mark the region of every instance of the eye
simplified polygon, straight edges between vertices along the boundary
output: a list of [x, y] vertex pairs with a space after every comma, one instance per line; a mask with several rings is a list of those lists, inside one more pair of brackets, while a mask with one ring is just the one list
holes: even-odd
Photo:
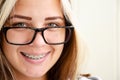
[[15, 27], [27, 27], [27, 24], [22, 22], [16, 22], [18, 23], [13, 23], [12, 26]]
[[48, 26], [51, 27], [55, 27], [60, 26], [56, 23], [49, 23]]

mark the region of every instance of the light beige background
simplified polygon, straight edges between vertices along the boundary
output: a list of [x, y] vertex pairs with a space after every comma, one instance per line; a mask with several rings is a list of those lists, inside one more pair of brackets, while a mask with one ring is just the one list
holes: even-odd
[[75, 15], [79, 18], [80, 26], [80, 30], [82, 34], [82, 36], [86, 43], [88, 47], [88, 52], [90, 52], [86, 54], [89, 56], [87, 56], [88, 58], [84, 65], [83, 71], [81, 72], [86, 73], [91, 73], [92, 75], [99, 76], [104, 80], [120, 80], [120, 0], [73, 0], [73, 6], [76, 13], [77, 11], [77, 15]]

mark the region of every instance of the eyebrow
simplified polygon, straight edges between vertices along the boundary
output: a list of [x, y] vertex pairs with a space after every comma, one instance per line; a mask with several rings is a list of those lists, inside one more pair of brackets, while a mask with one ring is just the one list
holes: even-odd
[[44, 19], [47, 20], [54, 20], [59, 19], [64, 20], [64, 18], [60, 16], [51, 16], [53, 17], [48, 17]]
[[[9, 17], [8, 19], [19, 18], [28, 20], [32, 20], [32, 17], [25, 16], [16, 14], [14, 15]], [[64, 18], [60, 16], [53, 16], [49, 17], [46, 17], [45, 20], [54, 20], [59, 19], [64, 20]]]
[[15, 14], [15, 15], [9, 17], [8, 19], [19, 18], [28, 20], [32, 20], [32, 18], [30, 17], [25, 16], [21, 15], [19, 15]]

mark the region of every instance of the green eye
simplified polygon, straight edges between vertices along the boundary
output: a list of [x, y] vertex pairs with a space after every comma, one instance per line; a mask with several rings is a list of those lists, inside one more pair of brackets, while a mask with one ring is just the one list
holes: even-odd
[[11, 25], [14, 27], [26, 27], [28, 26], [24, 23], [20, 22], [19, 23], [15, 23]]
[[59, 26], [55, 23], [49, 23], [48, 26], [51, 27], [56, 27]]

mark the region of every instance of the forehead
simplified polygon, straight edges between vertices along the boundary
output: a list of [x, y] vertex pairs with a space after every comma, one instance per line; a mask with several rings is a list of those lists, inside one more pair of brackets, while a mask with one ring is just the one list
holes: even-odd
[[34, 15], [38, 16], [38, 14], [42, 16], [47, 15], [55, 15], [53, 16], [57, 15], [61, 15], [62, 16], [63, 15], [61, 6], [60, 1], [61, 0], [18, 0], [16, 3], [16, 4], [13, 9], [11, 13], [11, 15], [16, 14], [16, 13], [19, 14], [30, 15]]
[[58, 4], [59, 6], [60, 0], [17, 0], [16, 4], [19, 5], [26, 5], [35, 6], [39, 5], [44, 6], [46, 3], [46, 6], [50, 4], [54, 4], [54, 2], [57, 6]]
[[44, 12], [50, 11], [48, 12], [52, 11], [51, 12], [56, 10], [57, 11], [59, 12], [62, 11], [61, 5], [59, 0], [18, 0], [16, 3], [16, 4], [13, 9], [15, 11], [20, 11], [18, 12], [22, 11], [26, 10], [24, 11], [30, 11], [28, 12], [32, 11], [31, 12], [38, 10], [36, 11], [41, 11], [41, 13]]

